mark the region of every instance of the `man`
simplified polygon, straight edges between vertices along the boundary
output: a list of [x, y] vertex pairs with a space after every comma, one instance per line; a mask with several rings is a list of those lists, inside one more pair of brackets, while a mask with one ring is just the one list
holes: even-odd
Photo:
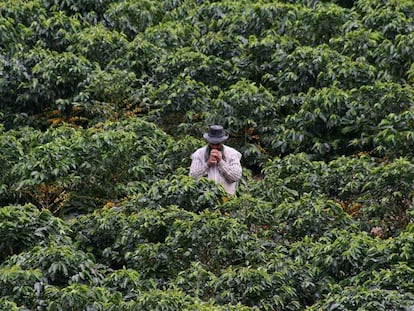
[[209, 129], [208, 133], [204, 133], [203, 137], [209, 144], [196, 150], [191, 156], [190, 176], [198, 178], [202, 177], [206, 177], [215, 181], [223, 186], [227, 193], [233, 196], [236, 192], [236, 189], [238, 182], [242, 175], [242, 169], [240, 161], [242, 155], [235, 149], [223, 144], [229, 138], [222, 126], [218, 125], [212, 125]]

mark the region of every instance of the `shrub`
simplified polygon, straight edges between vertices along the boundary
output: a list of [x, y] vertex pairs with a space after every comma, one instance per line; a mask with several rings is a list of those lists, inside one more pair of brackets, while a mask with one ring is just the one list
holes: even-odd
[[40, 211], [34, 206], [29, 204], [25, 205], [6, 206], [0, 208], [0, 264], [9, 256], [29, 249], [42, 241], [65, 240], [65, 236], [70, 231], [61, 219], [53, 217], [49, 210], [44, 210]]
[[197, 215], [193, 215], [192, 219], [185, 220], [178, 220], [174, 222], [172, 233], [165, 239], [169, 246], [174, 253], [174, 259], [185, 268], [189, 266], [191, 262], [198, 261], [209, 268], [209, 270], [216, 271], [230, 265], [251, 264], [260, 260], [262, 253], [262, 247], [257, 241], [255, 237], [251, 235], [246, 226], [234, 219], [222, 215], [216, 211], [206, 210]]
[[96, 265], [93, 256], [75, 248], [75, 246], [56, 244], [55, 241], [43, 246], [35, 246], [30, 250], [11, 257], [3, 263], [7, 267], [18, 266], [24, 269], [37, 269], [41, 271], [44, 281], [51, 285], [62, 286], [73, 283], [99, 284], [102, 278], [102, 273], [98, 265]]
[[[5, 266], [0, 266], [0, 294], [2, 298], [0, 298], [0, 310], [18, 310], [17, 306], [24, 306], [31, 309], [36, 307], [39, 302], [41, 292], [43, 289], [44, 280], [41, 273], [38, 269], [23, 269], [18, 265], [9, 267]], [[11, 308], [7, 309], [6, 306]]]
[[51, 286], [46, 286], [44, 296], [49, 303], [48, 310], [54, 311], [75, 310], [96, 310], [103, 311], [105, 310], [112, 311], [121, 310], [119, 311], [127, 310], [122, 300], [122, 297], [120, 293], [113, 293], [105, 288], [75, 283], [62, 288]]
[[222, 304], [229, 303], [235, 304], [239, 302], [244, 305], [264, 309], [268, 308], [273, 309], [282, 308], [285, 310], [300, 310], [300, 305], [297, 300], [297, 294], [289, 283], [289, 278], [279, 273], [272, 274], [261, 268], [234, 268], [230, 267], [222, 272], [214, 284], [215, 301]]
[[330, 294], [314, 305], [306, 309], [308, 311], [325, 309], [328, 310], [354, 310], [359, 309], [377, 311], [375, 310], [387, 311], [389, 310], [396, 311], [409, 309], [414, 303], [414, 296], [410, 293], [401, 293], [395, 290], [388, 290], [377, 288], [371, 288], [363, 286], [359, 286], [357, 287], [338, 287]]
[[155, 207], [164, 207], [172, 205], [177, 205], [186, 210], [193, 212], [200, 212], [206, 209], [214, 209], [217, 204], [221, 202], [223, 198], [228, 196], [223, 187], [206, 178], [195, 179], [194, 177], [182, 174], [178, 174], [165, 179], [159, 179], [152, 184], [145, 194], [137, 196], [137, 204], [145, 206]]
[[306, 236], [317, 239], [333, 229], [346, 229], [354, 223], [349, 215], [342, 209], [340, 205], [333, 201], [328, 200], [325, 196], [319, 197], [309, 194], [305, 194], [298, 200], [294, 202], [282, 202], [274, 211], [274, 216], [276, 220], [275, 227], [275, 234], [280, 235], [281, 237], [290, 241], [300, 240]]

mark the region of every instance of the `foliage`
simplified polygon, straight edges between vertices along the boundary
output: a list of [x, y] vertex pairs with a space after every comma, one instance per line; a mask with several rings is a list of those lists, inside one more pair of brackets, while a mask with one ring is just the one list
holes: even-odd
[[22, 251], [29, 249], [42, 241], [64, 240], [69, 230], [66, 224], [60, 218], [54, 218], [48, 210], [39, 210], [33, 205], [28, 204], [23, 206], [19, 205], [15, 205], [5, 206], [0, 208], [0, 263], [4, 261], [4, 259], [13, 254], [17, 254]]
[[306, 309], [307, 310], [318, 310], [322, 309], [337, 310], [351, 310], [355, 309], [374, 310], [405, 310], [413, 305], [414, 301], [414, 297], [410, 293], [402, 294], [397, 291], [374, 288], [370, 288], [362, 286], [361, 287], [339, 288], [328, 297], [320, 302]]
[[123, 310], [122, 296], [118, 293], [111, 293], [108, 289], [100, 287], [90, 287], [86, 285], [75, 283], [63, 288], [48, 286], [45, 289], [45, 298], [50, 302], [48, 306], [48, 310], [65, 310], [69, 308], [72, 309], [87, 310], [91, 309], [98, 310]]
[[29, 251], [21, 253], [13, 256], [4, 262], [4, 267], [20, 267], [23, 269], [33, 268], [41, 271], [43, 280], [49, 284], [60, 286], [72, 283], [77, 283], [98, 284], [100, 277], [99, 267], [94, 262], [94, 258], [89, 254], [77, 249], [71, 245], [63, 245], [52, 242], [46, 245], [36, 246]]
[[[0, 1], [0, 310], [375, 310], [406, 310], [414, 305], [412, 278], [414, 257], [413, 157], [414, 5], [410, 0], [296, 0], [201, 0], [64, 0]], [[228, 144], [242, 152], [243, 175], [236, 196], [228, 196], [222, 187], [205, 178], [195, 179], [188, 175], [192, 152], [205, 143], [201, 136], [211, 123], [220, 123], [230, 130]]]
[[[4, 180], [2, 199], [7, 201], [17, 199], [31, 202], [41, 208], [46, 208], [55, 213], [65, 212], [71, 209], [86, 209], [97, 204], [111, 200], [118, 200], [123, 197], [146, 188], [153, 178], [152, 171], [158, 171], [158, 175], [171, 170], [170, 163], [175, 159], [171, 153], [169, 157], [160, 157], [171, 143], [170, 138], [153, 125], [140, 120], [136, 120], [132, 122], [107, 123], [97, 127], [84, 130], [66, 125], [57, 129], [51, 128], [45, 132], [25, 130], [26, 136], [19, 137], [12, 147], [9, 161], [10, 173]], [[10, 136], [5, 134], [4, 139]], [[149, 157], [150, 153], [156, 156]], [[18, 145], [30, 147], [23, 148]], [[79, 202], [82, 197], [83, 203]]]
[[35, 304], [41, 290], [43, 280], [40, 270], [34, 269], [25, 270], [18, 266], [13, 266], [11, 267], [0, 267], [1, 275], [0, 279], [1, 289], [0, 294], [2, 298], [0, 306], [2, 310], [6, 310], [6, 306], [13, 308], [13, 303], [18, 303], [15, 306], [17, 311], [17, 305], [30, 305]]
[[19, 310], [17, 305], [12, 301], [11, 301], [4, 297], [3, 297], [1, 298], [0, 299], [0, 307], [2, 310], [6, 310], [15, 311]]
[[217, 185], [207, 178], [202, 178], [198, 180], [183, 174], [178, 177], [175, 176], [168, 179], [161, 179], [154, 182], [145, 195], [137, 197], [137, 203], [141, 205], [153, 207], [160, 207], [172, 205], [177, 205], [183, 209], [195, 212], [202, 211], [206, 209], [213, 208], [219, 203], [222, 198], [227, 197], [227, 194], [222, 187], [217, 187]]

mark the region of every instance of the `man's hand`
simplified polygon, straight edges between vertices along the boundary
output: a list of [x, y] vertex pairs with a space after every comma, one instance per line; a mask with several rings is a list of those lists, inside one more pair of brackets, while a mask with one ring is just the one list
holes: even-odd
[[215, 149], [212, 149], [210, 155], [210, 157], [214, 157], [216, 161], [216, 163], [219, 163], [222, 159], [222, 154], [219, 150]]
[[215, 157], [210, 154], [210, 156], [207, 162], [207, 164], [209, 167], [217, 165], [217, 161]]

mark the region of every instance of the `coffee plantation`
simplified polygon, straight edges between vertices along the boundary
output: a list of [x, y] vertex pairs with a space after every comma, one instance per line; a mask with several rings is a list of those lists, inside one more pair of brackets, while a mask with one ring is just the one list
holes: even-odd
[[[85, 310], [126, 311], [139, 310], [250, 311], [257, 310], [414, 310], [414, 130], [414, 2], [409, 0], [220, 0], [63, 0], [0, 0], [0, 310]], [[221, 124], [231, 133], [227, 143], [242, 153], [243, 176], [235, 196], [229, 197], [222, 187], [205, 178], [198, 180], [189, 176], [190, 154], [205, 143], [201, 136], [210, 124]]]

